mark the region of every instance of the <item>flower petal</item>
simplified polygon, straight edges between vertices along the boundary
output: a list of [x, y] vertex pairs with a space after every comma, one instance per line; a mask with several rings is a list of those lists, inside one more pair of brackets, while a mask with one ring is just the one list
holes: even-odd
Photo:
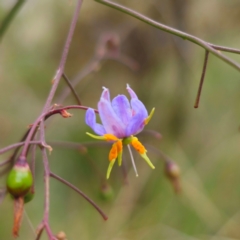
[[132, 113], [133, 115], [126, 129], [126, 136], [136, 135], [137, 134], [142, 131], [145, 125], [144, 121], [148, 116], [147, 110], [146, 109], [143, 103], [139, 100], [135, 98], [132, 98], [131, 100], [131, 104], [133, 113]]
[[106, 130], [106, 132], [114, 135], [119, 138], [121, 138], [125, 137], [125, 126], [114, 111], [112, 107], [111, 103], [103, 98], [102, 97], [98, 104], [98, 108], [100, 117], [105, 130]]
[[132, 99], [134, 98], [138, 99], [138, 98], [135, 92], [131, 89], [129, 84], [127, 84], [127, 88], [126, 88], [130, 95]]
[[131, 118], [131, 109], [129, 101], [125, 95], [119, 95], [112, 100], [112, 105], [113, 109], [119, 118], [124, 124], [126, 126], [127, 126]]
[[99, 100], [104, 99], [110, 102], [110, 94], [108, 89], [104, 87], [103, 86], [103, 91], [101, 95], [101, 99]]
[[96, 123], [96, 116], [94, 110], [91, 108], [89, 108], [86, 112], [85, 120], [86, 124], [92, 128], [95, 133], [99, 135], [103, 135], [106, 134], [106, 130], [104, 128], [101, 124]]

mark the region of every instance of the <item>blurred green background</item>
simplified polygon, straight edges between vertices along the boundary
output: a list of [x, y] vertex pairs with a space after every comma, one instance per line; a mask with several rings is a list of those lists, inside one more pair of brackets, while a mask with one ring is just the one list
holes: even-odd
[[[90, 159], [94, 162], [100, 172], [105, 176], [109, 146], [95, 145], [89, 147], [87, 155], [77, 150], [52, 145], [54, 150], [49, 158], [52, 171], [74, 184], [94, 200], [110, 218], [105, 223], [97, 212], [82, 198], [70, 189], [53, 179], [51, 181], [51, 204], [50, 221], [52, 230], [56, 233], [62, 230], [66, 232], [68, 240], [88, 239], [105, 240], [112, 239], [117, 240], [182, 239], [193, 240], [200, 239], [221, 240], [240, 239], [240, 162], [240, 138], [239, 134], [240, 114], [239, 106], [240, 98], [240, 73], [210, 54], [199, 110], [193, 107], [201, 74], [204, 56], [204, 50], [193, 44], [158, 30], [122, 13], [95, 2], [84, 0], [66, 65], [65, 71], [71, 80], [86, 66], [92, 58], [101, 36], [108, 33], [116, 34], [120, 40], [121, 52], [133, 59], [139, 64], [139, 71], [133, 71], [121, 63], [111, 60], [102, 61], [96, 70], [84, 78], [76, 88], [83, 105], [96, 107], [103, 87], [110, 88], [112, 98], [118, 94], [126, 94], [126, 83], [129, 83], [149, 110], [153, 107], [157, 108], [154, 117], [146, 128], [160, 132], [164, 137], [160, 140], [144, 133], [138, 136], [144, 144], [152, 145], [166, 154], [181, 167], [182, 194], [176, 195], [169, 181], [164, 174], [164, 164], [159, 155], [149, 149], [148, 153], [156, 168], [153, 172], [142, 159], [135, 155], [140, 177], [136, 178], [132, 170], [128, 152], [124, 154], [128, 175], [128, 184], [125, 183], [121, 169], [115, 166], [109, 182], [114, 194], [110, 200], [100, 198], [102, 182], [92, 165]], [[61, 56], [76, 1], [35, 1], [25, 2], [0, 43], [0, 148], [18, 142], [29, 124], [33, 122], [42, 110]], [[240, 48], [239, 38], [240, 4], [239, 0], [185, 1], [181, 0], [145, 1], [132, 0], [120, 2], [160, 22], [195, 35], [215, 44]], [[47, 142], [56, 141], [69, 141], [79, 143], [93, 141], [84, 133], [91, 130], [84, 123], [85, 112], [71, 110], [74, 116], [68, 120], [55, 115], [46, 128]], [[36, 154], [36, 195], [34, 200], [26, 205], [26, 211], [35, 229], [43, 217], [43, 170], [40, 151]], [[13, 239], [11, 233], [13, 218], [13, 203], [8, 195], [0, 206], [0, 239], [8, 240]], [[24, 215], [19, 240], [34, 239], [34, 233]], [[3, 0], [0, 4], [0, 23], [15, 1]], [[54, 103], [57, 103], [57, 96], [67, 87], [63, 80], [59, 86]], [[63, 104], [75, 104], [74, 98], [70, 95]], [[239, 62], [239, 55], [225, 54]], [[0, 155], [0, 161], [5, 160], [11, 153]], [[4, 186], [5, 178], [1, 177], [0, 186]], [[45, 234], [41, 239], [47, 239]]]

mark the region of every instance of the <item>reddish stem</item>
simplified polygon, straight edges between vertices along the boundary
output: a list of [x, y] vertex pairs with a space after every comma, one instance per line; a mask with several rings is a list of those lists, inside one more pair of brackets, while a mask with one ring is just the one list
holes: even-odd
[[47, 112], [51, 104], [52, 100], [54, 96], [59, 83], [61, 78], [64, 71], [65, 65], [69, 50], [73, 35], [75, 29], [79, 14], [82, 3], [83, 0], [78, 0], [78, 1], [75, 12], [73, 16], [72, 20], [68, 34], [64, 48], [60, 62], [57, 72], [53, 80], [54, 81], [48, 97], [47, 99], [44, 107], [42, 113]]
[[[64, 110], [73, 109], [77, 109], [86, 110], [89, 108], [85, 106], [74, 105], [70, 105], [62, 108], [55, 109], [45, 113], [41, 114], [37, 119], [32, 126], [26, 139], [25, 142], [21, 155], [24, 156], [28, 155], [27, 154], [27, 151], [31, 140], [34, 136], [34, 134], [35, 130], [41, 121], [44, 120], [48, 119], [51, 116], [55, 114], [62, 114], [60, 113]], [[99, 111], [95, 110], [96, 113], [99, 113], [97, 112]]]
[[195, 102], [194, 108], [198, 108], [201, 94], [204, 81], [206, 70], [208, 61], [209, 51], [206, 50], [205, 53], [204, 63], [201, 77], [198, 90], [197, 96]]

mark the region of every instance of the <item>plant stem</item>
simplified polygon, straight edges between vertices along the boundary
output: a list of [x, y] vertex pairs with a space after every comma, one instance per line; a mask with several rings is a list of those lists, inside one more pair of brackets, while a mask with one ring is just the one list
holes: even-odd
[[217, 45], [213, 45], [197, 37], [178, 30], [165, 25], [151, 19], [133, 10], [119, 4], [112, 2], [108, 0], [95, 0], [95, 1], [115, 9], [127, 14], [154, 27], [159, 29], [182, 38], [200, 46], [206, 50], [207, 50], [217, 57], [219, 58], [233, 67], [238, 70], [240, 70], [240, 65], [236, 62], [219, 52], [218, 50], [227, 51], [233, 50], [230, 52], [240, 53], [240, 50], [222, 47]]
[[0, 41], [2, 40], [3, 36], [8, 28], [10, 24], [16, 15], [17, 13], [23, 5], [25, 2], [25, 0], [18, 0], [16, 3], [5, 18], [4, 19], [2, 22], [2, 23], [0, 27]]
[[209, 51], [206, 50], [205, 52], [205, 56], [204, 61], [202, 73], [199, 85], [198, 91], [195, 102], [194, 107], [194, 108], [198, 108], [201, 94], [204, 81], [206, 70], [208, 61]]
[[73, 35], [76, 25], [83, 0], [78, 0], [76, 9], [74, 13], [70, 27], [66, 41], [62, 55], [58, 69], [56, 74], [53, 80], [53, 84], [47, 99], [44, 107], [42, 113], [47, 112], [51, 104], [52, 100], [54, 96], [60, 80], [62, 75], [64, 71], [65, 65], [69, 50]]
[[68, 78], [65, 73], [63, 73], [63, 77], [69, 87], [75, 98], [78, 104], [78, 105], [82, 105], [80, 100], [72, 84], [71, 83], [71, 82]]
[[91, 204], [100, 214], [103, 218], [105, 220], [109, 219], [108, 218], [98, 206], [88, 197], [80, 190], [76, 187], [64, 179], [55, 174], [51, 172], [50, 175], [52, 177], [66, 185], [71, 188], [79, 194]]
[[[47, 119], [51, 116], [55, 114], [62, 114], [60, 113], [64, 110], [73, 109], [77, 109], [86, 110], [89, 108], [85, 106], [74, 105], [70, 105], [62, 108], [50, 110], [51, 111], [41, 114], [37, 119], [32, 126], [26, 139], [25, 142], [21, 155], [26, 156], [29, 144], [29, 143], [34, 136], [35, 131], [40, 122]], [[95, 110], [96, 113], [99, 113], [97, 112], [99, 111]]]

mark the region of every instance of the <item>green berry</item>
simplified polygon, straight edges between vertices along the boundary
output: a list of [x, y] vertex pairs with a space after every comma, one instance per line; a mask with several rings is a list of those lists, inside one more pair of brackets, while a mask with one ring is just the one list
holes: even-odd
[[14, 197], [18, 197], [26, 195], [29, 191], [33, 183], [33, 179], [32, 174], [30, 170], [29, 166], [27, 163], [21, 164], [16, 163], [12, 170], [10, 172], [7, 179], [7, 186], [8, 190], [13, 196]]

